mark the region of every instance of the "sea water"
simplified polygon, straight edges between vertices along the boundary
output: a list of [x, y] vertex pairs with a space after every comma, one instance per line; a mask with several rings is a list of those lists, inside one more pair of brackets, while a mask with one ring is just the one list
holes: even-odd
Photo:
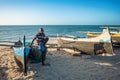
[[120, 27], [119, 25], [12, 25], [14, 26], [10, 25], [1, 25], [0, 28], [0, 41], [16, 41], [20, 40], [18, 39], [23, 40], [24, 35], [26, 36], [26, 40], [28, 41], [32, 41], [32, 40], [38, 32], [39, 32], [40, 28], [44, 28], [44, 31], [46, 35], [47, 36], [51, 39], [55, 39], [54, 38], [49, 36], [53, 36], [58, 36], [56, 35], [63, 36], [67, 36], [82, 37], [87, 37], [86, 34], [86, 32], [102, 32], [103, 29], [99, 27], [104, 27], [108, 26], [113, 27]]

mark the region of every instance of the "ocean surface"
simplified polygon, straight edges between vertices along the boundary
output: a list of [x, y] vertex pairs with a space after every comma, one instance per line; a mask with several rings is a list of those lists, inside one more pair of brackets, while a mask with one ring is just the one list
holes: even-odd
[[23, 40], [23, 36], [25, 35], [26, 36], [26, 40], [28, 41], [32, 41], [32, 40], [39, 31], [40, 28], [44, 28], [44, 29], [46, 36], [47, 36], [51, 39], [49, 40], [56, 39], [52, 37], [49, 36], [57, 36], [57, 34], [61, 36], [68, 36], [83, 37], [87, 37], [86, 34], [86, 32], [102, 32], [103, 29], [99, 27], [104, 27], [108, 26], [113, 27], [120, 27], [119, 25], [19, 25], [21, 26], [17, 25], [13, 25], [15, 26], [10, 25], [9, 27], [9, 25], [5, 26], [6, 25], [2, 26], [1, 24], [0, 29], [0, 41], [16, 41], [20, 40], [18, 39]]

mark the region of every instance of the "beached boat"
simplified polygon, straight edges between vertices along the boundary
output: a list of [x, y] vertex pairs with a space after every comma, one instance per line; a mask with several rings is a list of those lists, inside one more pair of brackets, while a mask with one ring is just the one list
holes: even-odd
[[[27, 75], [27, 62], [28, 56], [30, 53], [30, 48], [25, 46], [25, 35], [24, 38], [24, 45], [20, 45], [22, 46], [16, 44], [14, 48], [13, 46], [14, 56], [15, 60], [17, 64], [20, 68], [22, 70], [23, 70], [25, 75]], [[18, 44], [19, 44], [19, 43], [18, 42]]]
[[[110, 31], [110, 35], [111, 35], [112, 41], [113, 43], [120, 43], [120, 32], [118, 28], [113, 28], [113, 27], [110, 27], [110, 29], [115, 31]], [[96, 37], [99, 36], [101, 34], [100, 32], [88, 32], [86, 34], [88, 37]], [[103, 29], [103, 32], [105, 29]], [[104, 28], [104, 27], [103, 27]], [[105, 28], [106, 28], [106, 27]]]
[[111, 37], [109, 33], [109, 29], [107, 28], [102, 34], [96, 37], [92, 38], [71, 38], [61, 37], [57, 37], [58, 43], [59, 46], [62, 47], [67, 47], [74, 48], [80, 51], [80, 52], [95, 55], [93, 54], [105, 53], [114, 54], [111, 42]]
[[[23, 40], [24, 46], [20, 40], [17, 42], [15, 44], [13, 48], [14, 53], [14, 57], [16, 62], [20, 69], [21, 70], [24, 72], [24, 75], [27, 75], [27, 65], [28, 61], [30, 63], [38, 63], [42, 61], [42, 55], [40, 54], [42, 54], [38, 46], [34, 46], [28, 47], [30, 46], [30, 42], [25, 42], [25, 35], [24, 38], [24, 42]], [[44, 51], [45, 56], [43, 57], [44, 61], [46, 56], [47, 51], [46, 47], [43, 46], [42, 45], [42, 49], [44, 47], [45, 50]]]

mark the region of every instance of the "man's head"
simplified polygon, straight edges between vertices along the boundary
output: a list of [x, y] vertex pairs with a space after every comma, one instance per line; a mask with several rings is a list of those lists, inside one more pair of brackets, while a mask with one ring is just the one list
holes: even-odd
[[44, 29], [42, 28], [40, 28], [40, 33], [44, 33]]

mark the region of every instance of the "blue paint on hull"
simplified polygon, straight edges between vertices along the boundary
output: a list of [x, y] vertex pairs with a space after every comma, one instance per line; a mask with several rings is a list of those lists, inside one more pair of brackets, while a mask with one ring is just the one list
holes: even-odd
[[30, 48], [20, 47], [19, 48], [15, 47], [13, 47], [14, 53], [19, 56], [21, 56], [24, 61], [24, 48], [25, 48], [26, 54], [26, 56], [28, 56], [30, 52]]

